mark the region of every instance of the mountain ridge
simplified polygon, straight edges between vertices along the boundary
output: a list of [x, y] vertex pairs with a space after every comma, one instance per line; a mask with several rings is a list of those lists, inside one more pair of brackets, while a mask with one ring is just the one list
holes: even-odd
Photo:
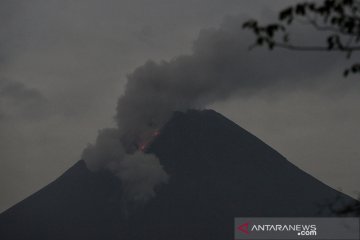
[[177, 240], [206, 238], [211, 239], [233, 239], [233, 225], [234, 217], [296, 217], [331, 216], [331, 212], [320, 212], [318, 204], [340, 197], [343, 201], [350, 202], [355, 200], [335, 190], [301, 170], [259, 139], [220, 114], [211, 110], [190, 110], [186, 112], [175, 112], [173, 116], [164, 126], [146, 151], [156, 155], [170, 177], [168, 183], [160, 186], [156, 189], [156, 196], [144, 204], [124, 202], [121, 181], [106, 171], [92, 172], [87, 169], [84, 161], [80, 161], [53, 182], [33, 195], [0, 214], [0, 238], [5, 240], [10, 239], [138, 239], [173, 239]]

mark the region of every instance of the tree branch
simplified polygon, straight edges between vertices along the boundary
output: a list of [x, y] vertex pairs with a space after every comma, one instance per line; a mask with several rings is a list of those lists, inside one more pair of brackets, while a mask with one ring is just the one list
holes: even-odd
[[297, 46], [295, 45], [282, 43], [278, 42], [274, 42], [274, 46], [277, 47], [278, 47], [291, 50], [304, 51], [334, 51], [343, 52], [354, 51], [358, 51], [360, 50], [360, 46], [349, 47], [337, 48], [329, 49], [328, 47], [320, 46]]

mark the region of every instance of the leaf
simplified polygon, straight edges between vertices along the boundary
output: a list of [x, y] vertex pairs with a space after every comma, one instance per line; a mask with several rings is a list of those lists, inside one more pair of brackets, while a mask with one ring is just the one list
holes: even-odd
[[297, 15], [304, 16], [306, 12], [305, 4], [298, 4], [296, 7], [295, 12]]
[[327, 39], [327, 41], [328, 47], [327, 45], [328, 50], [332, 50], [333, 49], [335, 44], [334, 45], [334, 41], [333, 36], [329, 36]]
[[258, 26], [258, 22], [255, 20], [251, 20], [253, 19], [249, 20], [243, 23], [242, 27], [245, 28], [250, 28], [250, 29], [254, 28]]
[[259, 46], [263, 45], [264, 41], [264, 38], [260, 37], [259, 37], [256, 42], [258, 46], [259, 44]]
[[288, 22], [290, 18], [291, 20], [293, 17], [293, 8], [291, 7], [289, 7], [283, 10], [279, 13], [279, 20], [282, 21], [287, 20]]
[[275, 45], [276, 44], [272, 41], [268, 41], [268, 46], [270, 50], [274, 50], [273, 49]]

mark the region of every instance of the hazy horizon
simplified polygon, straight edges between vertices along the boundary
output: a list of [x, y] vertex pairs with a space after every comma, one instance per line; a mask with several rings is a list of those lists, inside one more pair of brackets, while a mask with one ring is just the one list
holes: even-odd
[[[49, 183], [80, 159], [81, 153], [88, 143], [94, 142], [99, 129], [115, 125], [114, 117], [117, 100], [123, 93], [127, 75], [150, 59], [157, 62], [174, 59], [180, 55], [191, 55], [194, 49], [208, 49], [212, 40], [221, 35], [221, 28], [229, 28], [249, 18], [259, 18], [265, 21], [275, 19], [278, 8], [297, 1], [237, 1], [233, 0], [219, 1], [182, 1], [170, 2], [161, 0], [151, 1], [75, 1], [15, 1], [5, 0], [0, 3], [1, 20], [0, 61], [0, 172], [0, 213]], [[360, 139], [360, 110], [358, 106], [360, 85], [356, 77], [342, 78], [342, 68], [349, 63], [343, 55], [325, 54], [309, 54], [281, 51], [270, 52], [264, 49], [246, 50], [254, 38], [251, 34], [240, 29], [239, 36], [244, 36], [239, 44], [243, 49], [243, 61], [238, 63], [244, 69], [242, 78], [251, 79], [258, 69], [271, 81], [286, 79], [294, 85], [280, 84], [272, 89], [260, 87], [248, 92], [233, 93], [221, 100], [206, 106], [217, 111], [257, 136], [296, 165], [325, 183], [352, 196], [356, 196], [359, 189], [360, 150], [358, 146]], [[300, 37], [305, 40], [315, 37], [304, 34]]]

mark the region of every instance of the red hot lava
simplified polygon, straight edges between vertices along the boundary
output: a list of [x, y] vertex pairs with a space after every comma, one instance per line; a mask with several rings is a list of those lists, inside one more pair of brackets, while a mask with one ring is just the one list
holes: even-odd
[[160, 135], [160, 131], [159, 130], [155, 130], [152, 134], [153, 138], [154, 138]]
[[145, 151], [148, 147], [153, 141], [156, 137], [160, 135], [160, 131], [158, 130], [156, 130], [149, 133], [144, 134], [140, 139], [137, 145], [138, 145], [138, 150], [145, 152]]
[[144, 142], [142, 143], [140, 143], [139, 146], [139, 150], [143, 152], [145, 151], [148, 145], [148, 143]]

